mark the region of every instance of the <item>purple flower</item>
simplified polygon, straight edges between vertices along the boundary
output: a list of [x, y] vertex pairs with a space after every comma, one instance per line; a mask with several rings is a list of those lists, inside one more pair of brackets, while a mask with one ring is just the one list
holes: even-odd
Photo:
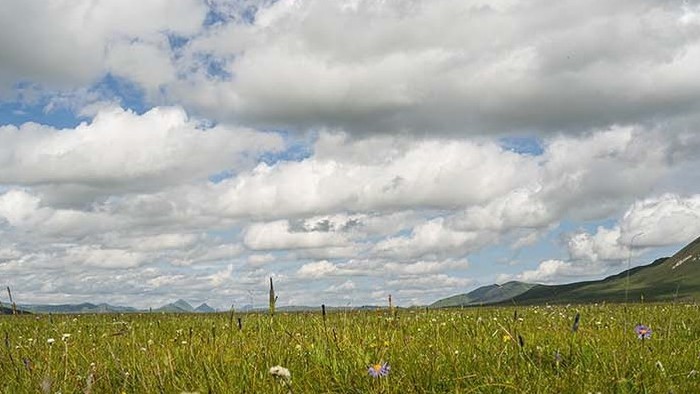
[[390, 367], [388, 363], [384, 362], [382, 363], [377, 363], [369, 366], [368, 369], [368, 374], [373, 377], [376, 378], [384, 377], [388, 375], [390, 370]]
[[643, 340], [644, 339], [650, 339], [652, 334], [652, 330], [648, 326], [640, 324], [638, 324], [635, 328], [635, 333], [637, 334], [638, 338], [639, 339]]

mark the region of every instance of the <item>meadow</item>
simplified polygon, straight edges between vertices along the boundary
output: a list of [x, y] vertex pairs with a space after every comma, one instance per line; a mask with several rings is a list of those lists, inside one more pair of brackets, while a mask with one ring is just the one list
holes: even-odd
[[[568, 306], [494, 307], [443, 310], [407, 309], [319, 313], [237, 314], [212, 314], [26, 315], [0, 316], [0, 335], [4, 336], [0, 356], [0, 392], [5, 393], [347, 393], [654, 393], [700, 393], [700, 311], [695, 304], [601, 305]], [[291, 381], [271, 375], [270, 369], [278, 365], [290, 370]], [[386, 376], [371, 376], [369, 366], [386, 363], [389, 367]], [[651, 337], [640, 339], [634, 327], [641, 322], [652, 329]]]

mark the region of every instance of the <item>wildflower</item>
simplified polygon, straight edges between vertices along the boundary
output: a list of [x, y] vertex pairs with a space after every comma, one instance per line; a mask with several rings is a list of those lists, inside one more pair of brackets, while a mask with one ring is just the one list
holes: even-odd
[[637, 334], [638, 338], [639, 339], [643, 340], [644, 339], [650, 339], [652, 334], [652, 330], [648, 326], [640, 324], [638, 324], [635, 328], [635, 333]]
[[65, 333], [63, 334], [61, 339], [64, 341], [66, 341], [71, 335], [72, 334]]
[[665, 373], [665, 369], [662, 363], [660, 363], [662, 362], [657, 360], [655, 364], [656, 367], [663, 373]]
[[390, 368], [389, 364], [385, 362], [381, 363], [377, 363], [369, 366], [368, 369], [368, 374], [374, 378], [378, 378], [387, 376], [389, 374]]
[[554, 359], [556, 366], [559, 366], [563, 360], [563, 359], [559, 351], [557, 350], [554, 355]]
[[47, 341], [48, 344], [53, 344], [55, 341], [55, 339], [53, 338], [48, 338]]
[[270, 368], [269, 372], [274, 378], [282, 380], [286, 382], [290, 382], [291, 380], [291, 374], [289, 370], [288, 369], [278, 365], [279, 366], [274, 366]]

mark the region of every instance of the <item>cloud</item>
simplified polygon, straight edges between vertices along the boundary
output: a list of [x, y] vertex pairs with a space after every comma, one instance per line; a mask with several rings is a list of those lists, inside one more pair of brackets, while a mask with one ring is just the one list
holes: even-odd
[[436, 256], [440, 257], [451, 256], [461, 257], [470, 251], [479, 249], [493, 239], [491, 234], [485, 233], [455, 231], [445, 227], [443, 218], [437, 218], [415, 227], [410, 235], [394, 237], [383, 240], [375, 245], [374, 251], [377, 255], [402, 259], [409, 259], [427, 256]]
[[466, 260], [448, 260], [442, 261], [420, 261], [409, 263], [405, 263], [389, 262], [383, 265], [383, 269], [388, 275], [395, 276], [418, 276], [430, 274], [437, 274], [449, 270], [465, 270], [470, 266]]
[[157, 107], [141, 115], [118, 108], [102, 109], [90, 123], [84, 123], [73, 129], [56, 130], [50, 127], [27, 123], [19, 127], [0, 126], [0, 183], [26, 185], [64, 185], [109, 189], [151, 190], [207, 177], [223, 170], [235, 170], [251, 160], [251, 155], [280, 149], [283, 143], [278, 136], [245, 129], [218, 126], [203, 130], [196, 120], [189, 118], [180, 107]]
[[499, 275], [497, 282], [501, 283], [513, 280], [521, 281], [531, 283], [557, 283], [577, 280], [581, 277], [594, 275], [604, 273], [600, 270], [592, 270], [590, 265], [584, 264], [577, 264], [560, 260], [545, 260], [540, 263], [535, 270], [527, 270], [517, 275]]
[[449, 289], [463, 288], [472, 283], [472, 280], [465, 278], [452, 277], [444, 274], [433, 274], [435, 275], [430, 275], [400, 279], [388, 280], [387, 285], [391, 287], [397, 287], [403, 290], [420, 289], [426, 289], [431, 290], [436, 288]]
[[638, 253], [640, 249], [658, 247], [684, 245], [694, 240], [700, 233], [700, 195], [682, 196], [668, 193], [660, 196], [635, 201], [612, 228], [598, 227], [594, 233], [581, 232], [571, 237], [568, 244], [569, 251], [571, 258], [595, 262], [601, 260], [606, 261], [623, 260], [629, 258], [632, 253]]
[[171, 85], [171, 96], [211, 117], [233, 119], [260, 126], [296, 128], [339, 127], [353, 133], [393, 132], [399, 130], [417, 133], [481, 134], [488, 132], [577, 132], [619, 124], [643, 123], [668, 119], [697, 110], [700, 85], [693, 76], [700, 57], [700, 43], [694, 8], [687, 5], [650, 4], [637, 0], [618, 1], [615, 5], [598, 0], [583, 7], [575, 2], [561, 2], [554, 6], [548, 1], [468, 3], [452, 0], [397, 2], [360, 1], [351, 3], [308, 0], [291, 2], [281, 1], [260, 7], [253, 21], [216, 26], [193, 39], [186, 49], [192, 57], [202, 53], [227, 60], [226, 71], [235, 77], [224, 81], [197, 74]]
[[517, 154], [491, 143], [465, 139], [417, 139], [387, 136], [353, 139], [344, 134], [322, 132], [315, 145], [313, 155], [300, 161], [281, 161], [271, 165], [263, 163], [252, 170], [217, 185], [219, 212], [232, 218], [249, 216], [271, 219], [346, 212], [357, 214], [376, 212], [386, 214], [409, 210], [434, 210], [454, 213], [443, 227], [462, 232], [501, 232], [518, 229], [543, 229], [559, 221], [562, 217], [591, 220], [620, 212], [637, 196], [648, 192], [675, 168], [686, 163], [687, 159], [669, 160], [676, 150], [680, 135], [639, 128], [616, 128], [597, 130], [576, 137], [560, 136], [543, 139], [543, 154], [535, 156]]
[[304, 264], [297, 272], [297, 276], [301, 278], [319, 278], [333, 275], [338, 272], [338, 268], [333, 264], [325, 260], [321, 261]]
[[620, 228], [607, 229], [599, 226], [595, 234], [581, 233], [574, 235], [569, 239], [568, 246], [570, 257], [575, 260], [584, 260], [592, 262], [618, 260], [618, 261], [626, 259], [630, 256], [630, 250], [628, 246], [620, 244]]
[[[152, 53], [152, 49], [167, 42], [168, 34], [191, 36], [198, 32], [208, 10], [202, 2], [195, 0], [181, 1], [175, 8], [167, 1], [159, 0], [146, 2], [134, 1], [119, 2], [82, 0], [66, 2], [52, 2], [48, 4], [42, 1], [29, 0], [12, 2], [4, 5], [4, 11], [0, 17], [3, 32], [0, 36], [0, 51], [3, 55], [3, 66], [0, 70], [0, 92], [20, 82], [28, 82], [46, 86], [50, 88], [67, 89], [77, 88], [94, 82], [109, 71], [128, 76], [137, 76], [136, 82], [150, 84], [150, 78], [160, 78], [157, 73], [143, 73], [148, 69], [153, 70], [158, 63], [165, 64], [169, 63], [169, 53]], [[111, 51], [133, 51], [134, 64], [114, 62], [114, 57], [124, 57]], [[33, 23], [25, 23], [29, 19]]]
[[[402, 209], [454, 207], [487, 200], [530, 181], [536, 173], [536, 163], [511, 152], [504, 151], [494, 144], [487, 143], [481, 144], [465, 140], [413, 140], [403, 141], [398, 137], [381, 137], [358, 141], [348, 140], [346, 135], [321, 133], [315, 147], [314, 157], [299, 161], [278, 162], [273, 165], [261, 163], [254, 170], [219, 184], [222, 213], [234, 216], [246, 215], [272, 217], [334, 213], [339, 211], [362, 212], [377, 210], [389, 211]], [[494, 177], [483, 177], [484, 173], [493, 173]]]
[[320, 231], [291, 231], [288, 221], [283, 220], [273, 222], [252, 224], [246, 231], [244, 239], [244, 244], [249, 248], [255, 250], [269, 250], [330, 247], [346, 245], [348, 241], [343, 235], [339, 234]]
[[685, 197], [672, 194], [665, 194], [657, 197], [652, 197], [638, 201], [626, 212], [620, 223], [620, 227], [623, 234], [623, 242], [630, 243], [634, 235], [640, 233], [634, 244], [640, 247], [653, 247], [687, 243], [695, 239], [700, 233], [700, 195], [697, 194]]

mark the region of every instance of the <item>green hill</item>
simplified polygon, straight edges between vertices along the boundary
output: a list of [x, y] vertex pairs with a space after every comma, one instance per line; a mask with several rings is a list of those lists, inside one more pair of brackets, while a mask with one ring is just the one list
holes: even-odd
[[21, 305], [22, 309], [35, 313], [113, 313], [122, 313], [137, 312], [135, 308], [115, 306], [104, 303], [99, 304], [85, 303], [78, 304], [45, 304], [25, 305]]
[[[7, 306], [3, 305], [0, 305], [0, 315], [12, 315], [13, 311], [12, 307]], [[16, 311], [18, 315], [19, 314], [29, 314], [29, 312], [18, 307]]]
[[602, 280], [551, 286], [539, 285], [515, 297], [512, 301], [522, 304], [546, 303], [609, 302], [640, 301], [700, 300], [700, 237], [683, 248], [672, 257], [659, 259], [648, 265], [633, 268], [627, 271], [606, 278]]
[[543, 285], [518, 282], [509, 282], [502, 285], [493, 285], [481, 287], [469, 293], [457, 295], [437, 301], [430, 307], [447, 307], [513, 303], [522, 304], [615, 302], [634, 301], [663, 301], [680, 300], [687, 301], [700, 300], [700, 236], [669, 258], [661, 258], [648, 265], [635, 267], [604, 279], [559, 285]]
[[527, 291], [537, 285], [522, 282], [512, 281], [499, 285], [496, 284], [480, 287], [468, 293], [453, 296], [439, 300], [429, 306], [433, 308], [482, 305], [502, 302], [506, 302]]

